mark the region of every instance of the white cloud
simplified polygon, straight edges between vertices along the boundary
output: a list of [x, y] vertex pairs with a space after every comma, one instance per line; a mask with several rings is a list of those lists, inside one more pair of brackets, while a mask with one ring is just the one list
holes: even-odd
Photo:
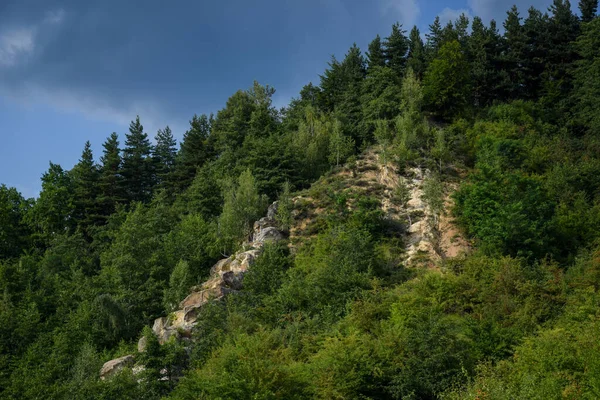
[[402, 23], [405, 29], [410, 30], [417, 21], [420, 14], [420, 9], [418, 4], [416, 0], [383, 0], [382, 12], [386, 14], [391, 12], [399, 16], [395, 19], [397, 19]]
[[0, 66], [5, 67], [15, 67], [34, 53], [36, 49], [36, 38], [38, 35], [42, 24], [59, 25], [64, 21], [65, 15], [65, 11], [61, 9], [46, 12], [45, 16], [41, 22], [28, 26], [23, 26], [6, 30], [0, 32]]
[[461, 14], [465, 14], [472, 22], [472, 16], [469, 10], [463, 9], [456, 9], [444, 8], [441, 13], [438, 14], [442, 26], [446, 25], [450, 21], [454, 22], [459, 18]]
[[25, 58], [32, 53], [35, 47], [34, 39], [35, 35], [35, 28], [21, 28], [7, 31], [0, 34], [0, 66], [10, 67], [19, 63], [21, 59]]
[[59, 24], [63, 22], [65, 17], [65, 11], [62, 9], [56, 9], [58, 10], [48, 11], [46, 13], [43, 22], [49, 24]]

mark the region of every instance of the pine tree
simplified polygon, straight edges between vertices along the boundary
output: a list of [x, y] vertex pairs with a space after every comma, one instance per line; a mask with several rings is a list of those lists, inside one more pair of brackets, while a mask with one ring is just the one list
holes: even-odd
[[572, 88], [572, 72], [574, 67], [574, 63], [578, 58], [576, 51], [572, 43], [576, 40], [579, 35], [580, 30], [579, 21], [576, 15], [572, 12], [569, 0], [555, 0], [550, 8], [551, 15], [549, 27], [549, 37], [551, 45], [548, 54], [547, 74], [545, 75], [543, 104], [546, 104], [547, 109], [551, 110], [549, 114], [553, 118], [559, 118], [565, 112], [568, 105], [565, 101], [568, 97]]
[[129, 132], [126, 136], [125, 147], [123, 151], [122, 172], [127, 193], [128, 200], [133, 201], [147, 201], [151, 198], [153, 186], [153, 173], [151, 153], [152, 147], [147, 135], [144, 131], [138, 115], [135, 121], [131, 121]]
[[159, 129], [155, 138], [156, 144], [153, 150], [152, 158], [153, 158], [155, 177], [155, 182], [162, 187], [165, 187], [169, 176], [172, 172], [174, 167], [177, 152], [176, 147], [176, 142], [169, 126], [166, 126], [164, 130]]
[[407, 67], [412, 69], [418, 78], [418, 79], [422, 79], [423, 76], [426, 69], [426, 58], [425, 47], [418, 28], [414, 26], [411, 31], [409, 37], [409, 46], [407, 63]]
[[190, 128], [184, 133], [182, 142], [178, 153], [176, 157], [176, 162], [173, 171], [168, 178], [168, 187], [172, 188], [174, 192], [180, 193], [190, 186], [194, 179], [197, 170], [205, 164], [210, 159], [211, 155], [209, 140], [211, 129], [211, 123], [209, 117], [204, 114], [199, 117], [195, 114], [190, 122]]
[[361, 99], [363, 82], [366, 74], [365, 60], [361, 53], [360, 49], [354, 44], [347, 53], [341, 65], [343, 73], [343, 79], [342, 84], [343, 92], [338, 104], [336, 106], [336, 116], [344, 122], [344, 133], [352, 138], [356, 143], [361, 144], [368, 141], [368, 128], [365, 122], [362, 118], [362, 106]]
[[73, 198], [74, 212], [73, 217], [84, 232], [87, 232], [91, 226], [96, 225], [100, 222], [100, 211], [97, 197], [99, 193], [99, 171], [97, 166], [94, 161], [90, 143], [91, 142], [87, 141], [79, 161], [74, 167], [71, 172], [73, 179]]
[[579, 0], [579, 8], [581, 15], [581, 21], [585, 23], [592, 21], [595, 17], [597, 12], [598, 6], [598, 0]]
[[442, 28], [439, 16], [436, 16], [434, 21], [429, 27], [429, 31], [426, 35], [426, 49], [427, 57], [428, 61], [432, 60], [437, 54], [442, 43], [443, 33], [443, 28]]
[[528, 11], [528, 15], [523, 24], [523, 28], [527, 42], [525, 58], [527, 61], [523, 70], [525, 75], [524, 81], [526, 86], [525, 93], [528, 99], [538, 99], [542, 88], [542, 78], [548, 64], [548, 55], [552, 46], [550, 39], [549, 24], [549, 19], [547, 14], [543, 14], [538, 10], [532, 7]]
[[386, 38], [383, 45], [385, 58], [389, 67], [400, 77], [403, 75], [406, 65], [406, 57], [409, 46], [409, 43], [401, 24], [395, 23], [392, 27], [392, 31], [389, 37]]
[[501, 91], [503, 98], [516, 99], [524, 97], [525, 81], [524, 71], [527, 61], [525, 58], [526, 54], [527, 39], [525, 33], [524, 28], [521, 24], [521, 19], [517, 7], [513, 6], [507, 13], [507, 17], [503, 25], [505, 30], [504, 37], [505, 46], [502, 59], [502, 68], [505, 73], [504, 78], [501, 84]]
[[378, 34], [375, 39], [368, 45], [367, 59], [367, 63], [368, 67], [367, 68], [369, 71], [376, 67], [385, 67], [385, 58], [382, 46], [381, 38]]
[[340, 103], [344, 90], [344, 72], [341, 63], [333, 55], [328, 64], [328, 66], [323, 75], [320, 75], [320, 82], [319, 103], [320, 108], [325, 112], [330, 112], [334, 111], [336, 105]]
[[125, 202], [125, 193], [122, 175], [121, 174], [121, 159], [119, 146], [118, 135], [113, 132], [103, 145], [104, 148], [103, 155], [100, 159], [101, 163], [99, 174], [99, 187], [98, 202], [100, 214], [106, 218], [114, 212], [117, 204]]

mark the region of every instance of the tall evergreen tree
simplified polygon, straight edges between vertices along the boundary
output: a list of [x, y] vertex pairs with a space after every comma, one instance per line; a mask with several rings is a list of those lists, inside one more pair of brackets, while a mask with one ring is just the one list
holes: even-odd
[[407, 67], [412, 69], [418, 78], [418, 79], [422, 79], [423, 76], [426, 69], [426, 56], [425, 47], [418, 28], [414, 26], [411, 31], [409, 37], [409, 46], [407, 62]]
[[129, 132], [126, 136], [125, 147], [123, 151], [122, 172], [127, 193], [128, 200], [133, 201], [147, 201], [151, 198], [153, 186], [153, 168], [151, 154], [152, 150], [152, 146], [140, 122], [139, 116], [137, 116], [135, 121], [131, 121]]
[[368, 129], [365, 123], [362, 119], [362, 106], [361, 102], [362, 86], [366, 73], [365, 60], [356, 44], [354, 44], [347, 53], [341, 65], [343, 73], [343, 93], [339, 103], [336, 106], [335, 111], [337, 116], [344, 123], [344, 133], [352, 138], [356, 143], [361, 144], [368, 140]]
[[323, 75], [320, 75], [320, 81], [319, 104], [321, 109], [325, 112], [332, 112], [337, 104], [339, 104], [343, 95], [344, 87], [344, 72], [341, 63], [337, 60], [335, 56], [332, 56], [328, 64], [328, 66]]
[[99, 223], [100, 213], [98, 201], [99, 187], [99, 171], [97, 166], [94, 161], [90, 141], [86, 141], [80, 161], [74, 167], [71, 172], [73, 179], [73, 192], [74, 218], [79, 226], [86, 233], [90, 227]]
[[162, 187], [166, 184], [169, 176], [174, 168], [177, 151], [176, 148], [176, 141], [169, 126], [167, 126], [163, 129], [159, 129], [155, 138], [156, 144], [154, 147], [152, 156], [154, 165], [155, 178], [155, 182]]
[[600, 137], [600, 103], [598, 100], [600, 97], [600, 18], [595, 18], [589, 23], [583, 25], [581, 34], [576, 43], [576, 47], [581, 58], [577, 63], [577, 67], [574, 73], [575, 79], [575, 89], [573, 95], [578, 123], [582, 125], [593, 133], [596, 137]]
[[528, 17], [524, 20], [523, 28], [527, 42], [526, 53], [524, 59], [527, 60], [524, 70], [526, 86], [525, 92], [528, 99], [538, 99], [542, 88], [542, 78], [548, 62], [548, 55], [552, 46], [549, 33], [549, 19], [547, 14], [543, 14], [532, 6], [528, 11]]
[[573, 44], [579, 35], [580, 29], [579, 24], [579, 20], [572, 11], [569, 0], [555, 0], [550, 8], [551, 15], [549, 27], [549, 37], [551, 45], [548, 54], [548, 62], [544, 85], [543, 102], [551, 111], [550, 116], [558, 118], [565, 112], [567, 106], [566, 101], [569, 97], [570, 92], [572, 88], [572, 72], [574, 67], [574, 63], [577, 59], [577, 53]]
[[507, 17], [503, 24], [504, 30], [504, 46], [502, 60], [502, 69], [504, 73], [503, 79], [501, 85], [501, 93], [503, 98], [511, 99], [524, 98], [525, 80], [524, 69], [527, 63], [526, 56], [527, 38], [525, 34], [524, 28], [521, 24], [521, 19], [516, 5], [514, 5], [507, 13]]
[[385, 67], [385, 56], [383, 51], [381, 39], [379, 35], [378, 35], [368, 44], [367, 61], [368, 69], [369, 71], [376, 67]]
[[437, 54], [442, 43], [443, 39], [443, 28], [442, 28], [439, 16], [436, 16], [433, 23], [429, 27], [429, 31], [426, 35], [426, 49], [427, 57], [428, 61], [432, 60]]
[[118, 135], [113, 132], [103, 145], [103, 155], [100, 159], [101, 162], [99, 178], [99, 185], [98, 204], [100, 209], [100, 213], [106, 218], [115, 211], [116, 205], [125, 201], [125, 195], [123, 179], [121, 172], [121, 158], [119, 146]]
[[25, 249], [30, 232], [25, 223], [25, 213], [30, 209], [30, 202], [24, 199], [20, 193], [14, 188], [8, 188], [5, 184], [0, 184], [0, 261], [6, 258], [17, 257]]
[[389, 37], [386, 38], [383, 45], [385, 58], [389, 67], [400, 77], [403, 75], [406, 65], [406, 57], [409, 46], [409, 42], [405, 35], [405, 31], [402, 29], [402, 25], [396, 22], [392, 27], [392, 31]]
[[191, 185], [196, 174], [197, 169], [209, 160], [211, 153], [209, 143], [209, 137], [211, 130], [211, 123], [209, 117], [204, 114], [200, 116], [194, 115], [190, 123], [189, 129], [184, 133], [183, 138], [178, 154], [177, 154], [175, 167], [168, 179], [168, 186], [174, 189], [175, 192], [181, 192]]
[[592, 21], [596, 15], [598, 7], [598, 0], [579, 0], [579, 8], [581, 15], [581, 21], [586, 23]]

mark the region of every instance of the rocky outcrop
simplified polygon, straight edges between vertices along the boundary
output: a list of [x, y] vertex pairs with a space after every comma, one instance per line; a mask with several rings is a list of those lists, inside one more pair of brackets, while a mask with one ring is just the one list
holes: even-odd
[[127, 367], [131, 367], [134, 363], [134, 359], [133, 355], [128, 355], [112, 360], [105, 363], [101, 369], [100, 374], [100, 379], [104, 380], [114, 375], [118, 372]]
[[[179, 309], [167, 316], [158, 318], [153, 323], [152, 330], [158, 339], [159, 343], [163, 344], [173, 339], [178, 340], [184, 340], [190, 336], [200, 311], [207, 302], [220, 299], [229, 294], [242, 289], [243, 285], [243, 277], [260, 255], [265, 243], [280, 241], [286, 237], [278, 228], [275, 218], [277, 210], [277, 201], [268, 207], [267, 216], [255, 222], [251, 236], [248, 241], [244, 243], [241, 250], [228, 258], [220, 260], [211, 268], [209, 279], [197, 286], [193, 287], [191, 292], [179, 305]], [[133, 366], [135, 360], [131, 354], [105, 363], [100, 373], [101, 379], [105, 379], [125, 367]], [[144, 352], [148, 343], [143, 336], [138, 343], [138, 352]], [[138, 373], [145, 367], [139, 365], [134, 367]]]
[[242, 246], [242, 250], [227, 258], [219, 261], [211, 268], [209, 280], [193, 288], [191, 292], [179, 305], [179, 309], [169, 316], [156, 319], [152, 328], [161, 345], [172, 338], [178, 339], [190, 335], [201, 309], [208, 301], [220, 299], [231, 293], [242, 289], [244, 275], [249, 270], [261, 253], [265, 243], [279, 241], [285, 238], [284, 234], [278, 229], [275, 219], [277, 207], [277, 201], [268, 208], [267, 216], [255, 222], [252, 234], [248, 241]]

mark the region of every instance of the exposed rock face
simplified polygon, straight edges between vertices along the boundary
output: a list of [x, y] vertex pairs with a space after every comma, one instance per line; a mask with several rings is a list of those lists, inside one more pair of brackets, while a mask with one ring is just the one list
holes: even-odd
[[208, 301], [221, 299], [228, 294], [242, 289], [244, 275], [260, 255], [264, 244], [281, 240], [285, 237], [278, 229], [275, 219], [277, 208], [277, 201], [268, 208], [267, 216], [255, 222], [253, 232], [249, 242], [243, 245], [243, 250], [225, 259], [219, 261], [211, 268], [209, 280], [193, 288], [191, 293], [179, 304], [180, 309], [174, 312], [169, 318], [163, 317], [156, 319], [153, 326], [153, 330], [162, 345], [172, 337], [179, 339], [190, 335], [201, 309]]
[[112, 376], [123, 369], [123, 368], [132, 366], [134, 363], [134, 359], [133, 355], [128, 355], [115, 359], [109, 361], [104, 364], [100, 372], [100, 379], [104, 380]]

